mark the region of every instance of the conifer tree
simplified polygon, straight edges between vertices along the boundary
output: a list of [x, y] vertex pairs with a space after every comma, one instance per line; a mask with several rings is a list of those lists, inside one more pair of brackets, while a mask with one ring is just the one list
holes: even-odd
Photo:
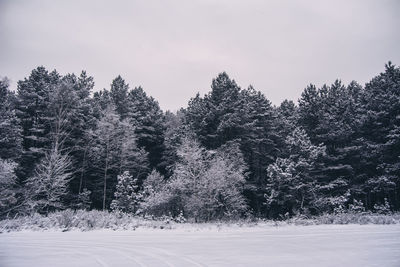
[[400, 182], [399, 178], [400, 154], [399, 137], [400, 119], [400, 68], [389, 62], [385, 67], [385, 72], [373, 78], [370, 82], [366, 84], [365, 89], [361, 98], [361, 122], [360, 130], [361, 156], [364, 160], [359, 170], [357, 177], [357, 186], [362, 190], [362, 194], [357, 195], [364, 198], [367, 208], [372, 209], [374, 204], [384, 202], [384, 198], [387, 198], [388, 202], [397, 209], [400, 207]]
[[129, 90], [129, 85], [125, 83], [125, 80], [119, 75], [112, 81], [110, 93], [112, 99], [116, 109], [116, 111], [119, 115], [121, 119], [126, 119], [129, 115], [130, 109], [129, 111], [129, 106], [127, 97]]
[[0, 158], [15, 161], [20, 158], [20, 154], [22, 153], [22, 135], [21, 137], [22, 130], [20, 126], [20, 122], [16, 116], [15, 111], [15, 95], [8, 89], [9, 85], [8, 81], [5, 77], [4, 79], [0, 80], [0, 99], [1, 103], [0, 108]]
[[315, 172], [319, 170], [318, 161], [325, 153], [325, 147], [321, 145], [316, 146], [311, 143], [306, 133], [303, 129], [297, 128], [286, 138], [286, 145], [288, 146], [289, 156], [285, 158], [278, 158], [274, 163], [269, 166], [267, 170], [269, 178], [269, 182], [267, 186], [266, 203], [270, 209], [271, 216], [283, 215], [287, 213], [291, 215], [299, 213], [307, 213], [314, 208], [313, 204], [316, 199], [316, 190], [317, 181], [315, 178]]
[[242, 91], [233, 79], [232, 81], [226, 73], [221, 73], [212, 81], [211, 92], [202, 98], [198, 95], [190, 101], [188, 107], [185, 111], [184, 123], [193, 132], [204, 147], [208, 149], [215, 149], [229, 142], [236, 142], [240, 147], [246, 163], [249, 167], [250, 172], [246, 189], [246, 195], [250, 201], [250, 204], [256, 214], [264, 213], [262, 205], [265, 186], [267, 177], [265, 171], [268, 165], [273, 162], [278, 151], [276, 146], [278, 139], [274, 125], [275, 119], [275, 115], [270, 102], [266, 99], [264, 95], [257, 91], [252, 86]]
[[115, 211], [120, 211], [135, 214], [139, 207], [140, 203], [142, 199], [142, 196], [138, 189], [139, 188], [138, 183], [138, 179], [131, 176], [127, 170], [120, 175], [118, 175], [117, 179], [118, 181], [116, 186], [116, 190], [114, 193], [114, 199], [111, 203], [110, 208]]
[[163, 172], [166, 172], [162, 167], [163, 165], [162, 160], [162, 156], [164, 149], [164, 115], [159, 106], [158, 102], [151, 97], [147, 96], [143, 89], [141, 87], [137, 87], [129, 91], [128, 95], [129, 115], [128, 120], [135, 129], [135, 133], [137, 138], [137, 144], [140, 148], [144, 148], [148, 155], [148, 157], [150, 168], [155, 168]]
[[28, 79], [26, 78], [18, 82], [17, 94], [16, 113], [22, 127], [22, 139], [23, 152], [21, 156], [18, 175], [21, 179], [25, 179], [31, 176], [35, 166], [45, 154], [47, 150], [51, 148], [51, 139], [49, 134], [51, 122], [51, 116], [49, 115], [50, 103], [50, 95], [53, 88], [59, 83], [60, 75], [55, 71], [50, 73], [43, 67], [38, 67], [32, 71]]

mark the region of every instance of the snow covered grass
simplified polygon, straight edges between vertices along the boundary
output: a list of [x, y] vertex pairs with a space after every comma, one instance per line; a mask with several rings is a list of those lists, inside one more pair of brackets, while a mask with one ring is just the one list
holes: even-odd
[[317, 217], [311, 218], [291, 218], [286, 222], [290, 224], [301, 225], [310, 225], [333, 224], [358, 224], [362, 225], [367, 224], [400, 224], [400, 213], [388, 214], [379, 214], [367, 212], [358, 213], [350, 212], [349, 213], [335, 214], [325, 214]]
[[395, 267], [400, 266], [400, 225], [353, 225], [316, 225], [304, 226], [288, 225], [277, 227], [265, 227], [261, 225], [250, 227], [244, 226], [240, 228], [226, 227], [221, 230], [215, 228], [198, 230], [178, 229], [168, 230], [141, 228], [135, 231], [126, 230], [122, 231], [100, 230], [86, 232], [72, 231], [63, 233], [54, 231], [38, 232], [29, 231], [6, 233], [0, 234], [0, 266], [9, 267], [28, 267], [32, 266], [51, 267], [83, 266], [88, 267], [102, 266], [106, 267], [111, 266], [128, 267], [141, 266], [173, 267], [186, 266], [312, 266], [376, 266]]
[[343, 224], [400, 224], [400, 213], [387, 215], [368, 213], [356, 213], [328, 214], [312, 218], [295, 217], [282, 221], [278, 221], [255, 219], [224, 221], [219, 221], [207, 223], [181, 223], [185, 220], [181, 218], [160, 217], [162, 218], [146, 218], [138, 216], [134, 216], [124, 213], [116, 213], [105, 211], [94, 210], [90, 211], [80, 210], [77, 211], [69, 210], [62, 211], [51, 213], [47, 216], [36, 214], [29, 216], [24, 216], [0, 221], [0, 233], [7, 232], [29, 230], [34, 231], [53, 230], [62, 231], [79, 230], [84, 231], [104, 229], [119, 230], [134, 230], [138, 228], [159, 229], [180, 229], [184, 228], [191, 229], [205, 229], [209, 228], [214, 229], [242, 227], [267, 226], [302, 225]]
[[171, 228], [172, 221], [164, 220], [147, 219], [123, 213], [114, 213], [106, 211], [102, 211], [94, 210], [90, 211], [80, 210], [75, 211], [71, 210], [67, 210], [51, 213], [47, 216], [36, 214], [28, 216], [24, 216], [13, 219], [8, 219], [0, 221], [0, 232], [11, 231], [31, 230], [35, 231], [46, 230], [60, 230], [65, 231], [77, 229], [84, 231], [100, 229], [111, 229], [115, 230], [119, 229], [124, 230], [134, 230], [139, 227], [154, 228]]

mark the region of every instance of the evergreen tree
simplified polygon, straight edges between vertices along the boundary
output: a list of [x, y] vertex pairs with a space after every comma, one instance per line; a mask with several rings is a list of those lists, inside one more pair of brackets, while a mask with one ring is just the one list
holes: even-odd
[[70, 185], [71, 192], [75, 194], [69, 194], [68, 202], [74, 202], [80, 191], [77, 185], [82, 186], [79, 180], [81, 177], [81, 172], [78, 171], [78, 168], [85, 165], [79, 166], [81, 162], [85, 163], [85, 153], [87, 148], [87, 144], [85, 144], [86, 132], [94, 126], [94, 117], [89, 105], [89, 96], [91, 88], [87, 88], [92, 86], [91, 77], [87, 77], [85, 72], [82, 72], [81, 76], [77, 77], [73, 74], [68, 74], [60, 79], [57, 85], [55, 85], [49, 95], [50, 105], [48, 109], [50, 127], [50, 131], [48, 135], [54, 145], [59, 147], [63, 153], [68, 153], [71, 159], [74, 169], [73, 176]]
[[[281, 149], [285, 147], [284, 142], [289, 134], [293, 132], [293, 131], [297, 126], [299, 118], [298, 113], [298, 108], [293, 101], [285, 100], [280, 104], [280, 106], [274, 109], [275, 117], [274, 124], [276, 128], [276, 132], [279, 137], [277, 146]], [[281, 153], [285, 153], [282, 150]]]
[[64, 144], [66, 150], [68, 150], [73, 162], [75, 170], [70, 185], [71, 191], [75, 194], [71, 197], [71, 201], [75, 201], [74, 197], [79, 197], [79, 194], [85, 186], [85, 177], [88, 172], [88, 157], [92, 139], [91, 133], [96, 127], [98, 118], [95, 111], [94, 102], [92, 98], [90, 98], [90, 93], [94, 85], [93, 78], [87, 75], [85, 71], [82, 72], [78, 78], [74, 74], [63, 76], [63, 88], [62, 92], [67, 95], [64, 100], [59, 102], [67, 106], [68, 117], [68, 132]]
[[[207, 220], [244, 214], [248, 203], [254, 215], [276, 217], [284, 214], [338, 212], [348, 207], [350, 211], [370, 210], [384, 212], [400, 209], [400, 69], [389, 62], [383, 72], [372, 79], [364, 88], [355, 82], [345, 85], [339, 81], [317, 88], [311, 84], [303, 91], [297, 107], [294, 102], [285, 100], [277, 107], [272, 106], [266, 97], [251, 86], [243, 90], [224, 72], [212, 80], [211, 91], [203, 96], [197, 95], [191, 99], [187, 108], [174, 113], [162, 111], [157, 102], [140, 87], [132, 88], [119, 76], [113, 80], [110, 89], [97, 92], [91, 97], [94, 81], [84, 70], [78, 77], [74, 74], [60, 75], [55, 71], [49, 72], [43, 66], [32, 70], [30, 76], [18, 82], [17, 94], [9, 90], [7, 79], [0, 80], [0, 184], [2, 195], [0, 210], [3, 214], [23, 213], [29, 203], [36, 210], [43, 213], [67, 207], [80, 208], [107, 208], [115, 195], [111, 208], [115, 209], [129, 196], [121, 192], [131, 185], [134, 198], [134, 209], [118, 208], [128, 212], [142, 212], [156, 215], [171, 214], [175, 216], [182, 214], [196, 220]], [[143, 200], [138, 203], [139, 191], [143, 194]]]
[[237, 143], [240, 147], [246, 163], [249, 167], [250, 174], [248, 177], [248, 181], [245, 192], [251, 206], [257, 215], [264, 212], [262, 204], [266, 180], [267, 178], [265, 170], [269, 164], [273, 162], [278, 152], [277, 146], [278, 138], [275, 127], [275, 114], [270, 102], [266, 99], [264, 95], [257, 91], [251, 86], [248, 89], [242, 90], [238, 87], [235, 81], [230, 79], [226, 73], [221, 73], [213, 80], [210, 93], [206, 95], [202, 98], [198, 95], [190, 101], [188, 107], [185, 111], [185, 123], [191, 131], [193, 131], [204, 147], [208, 149], [214, 149], [232, 141]]
[[56, 70], [50, 73], [43, 67], [38, 67], [32, 71], [28, 79], [18, 81], [16, 110], [16, 114], [21, 123], [23, 140], [22, 139], [23, 152], [20, 161], [20, 167], [17, 175], [23, 180], [31, 176], [35, 166], [45, 154], [47, 150], [51, 148], [51, 139], [49, 134], [51, 121], [51, 116], [49, 116], [50, 102], [50, 94], [54, 87], [58, 84], [60, 77]]
[[239, 131], [239, 125], [240, 123], [238, 114], [235, 111], [235, 106], [238, 102], [240, 89], [237, 85], [235, 81], [230, 79], [228, 75], [225, 72], [220, 74], [212, 81], [211, 92], [202, 98], [198, 95], [188, 103], [189, 105], [185, 113], [185, 121], [196, 134], [201, 143], [206, 147], [212, 149], [217, 148], [226, 142], [237, 138]]
[[184, 114], [182, 109], [175, 114], [171, 112], [167, 111], [165, 114], [164, 125], [165, 130], [164, 133], [164, 146], [165, 148], [162, 155], [162, 161], [161, 168], [166, 170], [166, 176], [169, 177], [172, 175], [173, 170], [173, 166], [178, 159], [177, 150], [181, 143], [182, 138], [191, 134], [190, 131], [184, 123]]
[[119, 74], [113, 81], [112, 81], [110, 93], [112, 99], [116, 109], [116, 111], [119, 115], [121, 119], [126, 119], [128, 116], [130, 111], [127, 97], [129, 89], [129, 85], [125, 83], [125, 82]]
[[271, 216], [283, 215], [287, 213], [291, 215], [301, 213], [307, 213], [315, 209], [314, 203], [316, 199], [316, 189], [317, 181], [314, 174], [321, 168], [318, 165], [318, 161], [325, 153], [325, 146], [320, 145], [316, 146], [312, 144], [306, 133], [303, 129], [297, 128], [287, 137], [286, 143], [288, 147], [289, 156], [285, 158], [279, 158], [272, 164], [268, 167], [267, 171], [269, 178], [269, 182], [267, 186], [266, 203], [270, 209]]
[[361, 145], [361, 156], [363, 160], [360, 165], [357, 177], [358, 196], [364, 197], [367, 208], [372, 209], [375, 203], [383, 203], [385, 197], [396, 210], [400, 207], [400, 179], [400, 167], [400, 144], [398, 136], [400, 124], [400, 68], [395, 66], [389, 62], [386, 66], [385, 72], [373, 78], [370, 82], [366, 84], [365, 89], [361, 98], [361, 124], [359, 132], [360, 136], [359, 141]]
[[112, 201], [110, 206], [112, 210], [135, 214], [137, 211], [140, 203], [142, 199], [142, 196], [138, 189], [139, 188], [138, 183], [138, 179], [131, 176], [127, 170], [120, 175], [118, 175], [117, 179], [118, 181], [116, 186], [116, 190], [114, 194], [114, 200]]
[[162, 156], [164, 149], [164, 116], [162, 111], [159, 106], [158, 102], [151, 97], [148, 97], [141, 87], [138, 87], [128, 92], [129, 115], [128, 120], [135, 129], [135, 133], [137, 138], [137, 143], [140, 148], [144, 148], [148, 155], [150, 168], [156, 168], [163, 172], [166, 172], [162, 167], [163, 165], [162, 160]]
[[15, 113], [15, 95], [8, 89], [9, 85], [8, 81], [5, 77], [4, 79], [0, 80], [0, 99], [1, 103], [0, 108], [0, 158], [5, 159], [9, 159], [14, 161], [18, 160], [22, 152], [22, 140], [20, 123]]
[[267, 213], [262, 204], [265, 188], [268, 178], [265, 171], [269, 165], [274, 161], [278, 154], [279, 150], [277, 146], [280, 139], [277, 134], [276, 119], [276, 115], [269, 100], [261, 93], [251, 87], [241, 92], [241, 103], [236, 107], [242, 107], [235, 112], [241, 115], [241, 119], [237, 121], [241, 128], [240, 135], [238, 135], [240, 146], [244, 156], [245, 161], [249, 168], [249, 176], [246, 190], [246, 194], [255, 213], [260, 216]]
[[314, 86], [310, 86], [305, 89], [299, 102], [299, 124], [306, 129], [308, 135], [313, 143], [323, 143], [326, 147], [326, 154], [323, 159], [324, 165], [314, 178], [318, 180], [319, 194], [324, 197], [320, 197], [319, 210], [330, 212], [338, 207], [342, 207], [351, 199], [355, 188], [351, 188], [355, 180], [355, 174], [361, 165], [359, 154], [361, 155], [359, 134], [360, 122], [360, 98], [363, 90], [362, 87], [355, 82], [351, 83], [346, 87], [338, 80], [330, 86], [325, 85], [318, 89]]

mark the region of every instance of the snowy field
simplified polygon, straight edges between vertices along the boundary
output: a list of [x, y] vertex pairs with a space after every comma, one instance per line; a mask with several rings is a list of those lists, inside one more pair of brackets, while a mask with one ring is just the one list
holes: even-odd
[[0, 235], [0, 266], [5, 267], [27, 266], [25, 267], [92, 266], [245, 266], [390, 266], [400, 267], [400, 225], [322, 225], [320, 226], [286, 226], [228, 227], [197, 230], [193, 228], [166, 230], [139, 229], [135, 231], [100, 231], [80, 232], [76, 231], [66, 232], [23, 232], [5, 233]]

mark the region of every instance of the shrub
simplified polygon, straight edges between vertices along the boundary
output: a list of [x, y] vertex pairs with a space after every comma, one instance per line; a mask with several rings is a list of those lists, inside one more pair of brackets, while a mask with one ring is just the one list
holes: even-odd
[[379, 205], [380, 204], [375, 204], [374, 207], [374, 209], [377, 213], [382, 214], [389, 214], [391, 210], [390, 207], [389, 203], [386, 197], [384, 200], [384, 203]]

